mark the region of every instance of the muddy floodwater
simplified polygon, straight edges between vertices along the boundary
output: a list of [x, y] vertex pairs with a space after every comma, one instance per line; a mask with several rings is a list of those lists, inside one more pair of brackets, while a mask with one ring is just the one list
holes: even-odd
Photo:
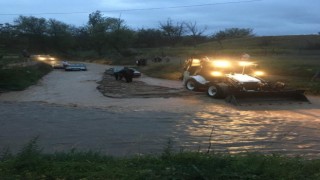
[[[45, 152], [68, 151], [72, 149], [97, 151], [106, 154], [121, 156], [139, 154], [161, 153], [169, 141], [176, 151], [184, 150], [222, 152], [228, 152], [232, 153], [258, 151], [264, 153], [279, 153], [289, 155], [297, 155], [315, 157], [320, 157], [320, 97], [307, 96], [311, 103], [301, 103], [249, 106], [239, 107], [228, 104], [221, 100], [215, 100], [208, 97], [203, 93], [194, 93], [186, 92], [179, 81], [170, 81], [150, 78], [143, 76], [134, 80], [133, 84], [125, 84], [125, 89], [130, 87], [132, 96], [121, 96], [121, 88], [116, 91], [106, 90], [104, 95], [98, 87], [102, 83], [103, 73], [108, 66], [92, 64], [87, 64], [89, 70], [85, 72], [67, 72], [60, 70], [55, 70], [43, 78], [38, 84], [20, 92], [8, 92], [0, 95], [0, 149], [9, 148], [15, 153], [32, 138], [38, 137], [38, 142]], [[107, 89], [113, 87], [114, 83], [123, 83], [110, 78], [105, 81]], [[118, 93], [114, 98], [111, 93]], [[161, 96], [157, 96], [157, 90]]]

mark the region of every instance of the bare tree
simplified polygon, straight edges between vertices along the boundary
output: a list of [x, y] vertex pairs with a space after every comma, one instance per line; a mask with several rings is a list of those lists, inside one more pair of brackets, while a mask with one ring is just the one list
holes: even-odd
[[185, 22], [177, 22], [175, 25], [174, 23], [169, 17], [165, 23], [160, 23], [160, 28], [164, 34], [164, 36], [168, 38], [168, 39], [171, 44], [175, 44], [182, 36], [185, 30], [184, 23]]
[[197, 26], [197, 22], [195, 21], [193, 22], [189, 22], [185, 23], [186, 27], [186, 28], [188, 31], [189, 32], [190, 32], [193, 37], [194, 35], [194, 37], [203, 35], [203, 33], [207, 30], [207, 26], [203, 27], [204, 28], [200, 28]]
[[203, 27], [204, 28], [199, 28], [199, 26], [198, 26], [196, 21], [192, 22], [189, 22], [185, 23], [186, 29], [190, 34], [191, 32], [191, 36], [193, 43], [194, 47], [198, 42], [198, 40], [201, 40], [201, 37], [206, 30], [207, 30], [207, 26]]

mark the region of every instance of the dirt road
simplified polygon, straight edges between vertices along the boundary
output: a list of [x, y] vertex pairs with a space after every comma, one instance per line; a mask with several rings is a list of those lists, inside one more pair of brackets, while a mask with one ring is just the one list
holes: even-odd
[[[175, 149], [199, 150], [206, 151], [211, 141], [211, 150], [235, 153], [245, 151], [278, 152], [286, 154], [316, 156], [320, 156], [320, 138], [318, 134], [320, 130], [320, 102], [319, 97], [308, 97], [313, 104], [297, 104], [249, 107], [237, 107], [227, 104], [223, 101], [211, 99], [200, 93], [192, 93], [184, 91], [179, 81], [169, 81], [142, 77], [138, 80], [134, 78], [134, 83], [116, 82], [132, 87], [131, 96], [122, 96], [118, 93], [118, 98], [105, 97], [97, 88], [102, 79], [104, 70], [109, 66], [88, 64], [88, 72], [65, 72], [61, 70], [56, 70], [46, 76], [36, 85], [22, 92], [11, 92], [0, 95], [0, 149], [8, 147], [15, 152], [33, 137], [39, 136], [39, 144], [43, 147], [45, 152], [66, 151], [75, 148], [81, 150], [93, 150], [112, 155], [130, 155], [140, 153], [158, 153], [162, 151], [170, 138]], [[113, 85], [116, 81], [111, 78], [106, 81]], [[157, 91], [162, 92], [161, 99], [157, 95]], [[140, 86], [145, 86], [146, 88], [136, 90]]]

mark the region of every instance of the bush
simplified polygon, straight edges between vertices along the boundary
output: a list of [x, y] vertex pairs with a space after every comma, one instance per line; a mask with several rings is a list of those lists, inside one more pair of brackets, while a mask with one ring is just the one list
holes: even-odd
[[257, 153], [232, 154], [224, 154], [189, 152], [176, 153], [169, 151], [165, 151], [162, 155], [125, 157], [118, 157], [104, 156], [100, 154], [92, 152], [79, 152], [75, 150], [65, 153], [46, 154], [42, 153], [36, 143], [37, 138], [31, 141], [16, 155], [12, 155], [0, 158], [0, 175], [1, 179], [320, 179], [320, 159], [310, 160], [298, 157], [288, 157], [277, 155], [265, 155]]
[[23, 90], [30, 86], [34, 84], [45, 75], [51, 71], [52, 69], [50, 65], [42, 63], [38, 63], [36, 64], [31, 66], [23, 67], [13, 67], [9, 69], [0, 69], [0, 90], [5, 90], [3, 91], [10, 90]]

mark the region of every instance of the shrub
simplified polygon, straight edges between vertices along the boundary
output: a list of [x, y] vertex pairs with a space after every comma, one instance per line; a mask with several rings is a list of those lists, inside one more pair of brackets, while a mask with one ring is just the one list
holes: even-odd
[[38, 63], [36, 64], [31, 66], [23, 67], [13, 67], [9, 69], [0, 69], [0, 90], [22, 90], [34, 84], [45, 75], [51, 71], [52, 69], [50, 65], [42, 63]]

